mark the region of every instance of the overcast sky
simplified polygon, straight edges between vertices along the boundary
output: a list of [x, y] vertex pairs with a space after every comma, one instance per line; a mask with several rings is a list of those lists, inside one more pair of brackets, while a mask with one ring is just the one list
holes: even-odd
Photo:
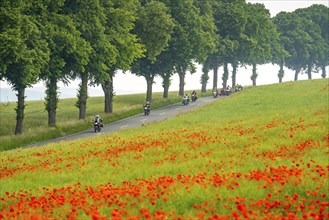
[[310, 6], [314, 4], [323, 4], [329, 7], [329, 1], [327, 0], [320, 0], [316, 1], [308, 0], [247, 0], [247, 2], [254, 3], [259, 3], [264, 4], [266, 8], [270, 11], [272, 17], [276, 15], [278, 13], [282, 11], [289, 12], [291, 12], [299, 8], [305, 8]]
[[[247, 0], [247, 2], [254, 3], [263, 3], [270, 12], [272, 17], [282, 11], [291, 12], [299, 8], [303, 8], [308, 7], [314, 4], [323, 4], [329, 7], [329, 0], [320, 0], [316, 1], [306, 0]], [[125, 74], [118, 72], [114, 79], [114, 89], [118, 94], [131, 93], [142, 93], [146, 91], [146, 80], [142, 77], [137, 77], [129, 73]], [[268, 64], [266, 65], [258, 66], [257, 71], [259, 75], [257, 79], [257, 84], [262, 85], [276, 83], [278, 82], [277, 74], [280, 67]], [[196, 73], [192, 75], [187, 72], [186, 78], [185, 89], [189, 90], [194, 89], [198, 90], [201, 88], [200, 79], [202, 73], [200, 65]], [[250, 74], [251, 76], [251, 68], [239, 67], [237, 75], [237, 83], [245, 85], [251, 85]], [[178, 75], [173, 75], [170, 90], [173, 91], [178, 91], [179, 85], [179, 80]], [[155, 83], [153, 87], [153, 92], [163, 91], [161, 78], [155, 78]], [[90, 88], [89, 94], [92, 96], [101, 96], [104, 94], [99, 86], [94, 88]], [[285, 68], [285, 76], [283, 81], [292, 81], [294, 76], [293, 72]], [[43, 83], [39, 83], [33, 86], [35, 90], [43, 90], [44, 85]], [[212, 72], [210, 72], [210, 79], [207, 85], [208, 90], [212, 88]], [[219, 77], [218, 86], [222, 85], [221, 76], [223, 71], [221, 67], [219, 70]], [[6, 82], [0, 81], [0, 88], [6, 88], [10, 87]], [[79, 81], [75, 81], [68, 87], [73, 88], [78, 88]], [[61, 82], [59, 85], [63, 94], [65, 89]], [[320, 73], [313, 74], [313, 78], [320, 78]], [[307, 79], [306, 73], [300, 76], [299, 79]], [[231, 85], [231, 76], [227, 84]], [[1, 94], [2, 99], [5, 94]], [[77, 95], [72, 94], [72, 98]], [[327, 73], [329, 72], [327, 68]]]

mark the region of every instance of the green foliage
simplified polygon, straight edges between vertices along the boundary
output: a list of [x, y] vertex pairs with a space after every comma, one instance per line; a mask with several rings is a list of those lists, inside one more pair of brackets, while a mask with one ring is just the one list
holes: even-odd
[[261, 4], [250, 4], [250, 3], [246, 5], [247, 21], [244, 33], [249, 42], [242, 48], [247, 49], [244, 58], [245, 58], [244, 63], [254, 64], [253, 63], [259, 64], [263, 64], [271, 61], [272, 57], [272, 52], [271, 54], [272, 46], [272, 42], [278, 41], [278, 36], [277, 30], [271, 20], [269, 11]]
[[[215, 32], [216, 28], [213, 21], [212, 13], [208, 4], [210, 2], [205, 2], [205, 6], [201, 11], [198, 6], [202, 5], [197, 1], [191, 0], [173, 1], [175, 0], [163, 0], [162, 2], [169, 6], [171, 15], [174, 20], [175, 24], [169, 43], [169, 47], [163, 52], [163, 58], [169, 58], [168, 67], [167, 69], [175, 71], [180, 77], [180, 83], [179, 94], [184, 95], [184, 83], [186, 71], [195, 69], [193, 61], [201, 62], [201, 61], [205, 60], [208, 55], [209, 51], [214, 51], [216, 46], [216, 37]], [[168, 74], [168, 71], [164, 72]]]
[[49, 50], [46, 42], [43, 38], [39, 27], [40, 25], [35, 17], [38, 16], [29, 10], [34, 9], [24, 2], [17, 4], [8, 0], [4, 0], [1, 4], [1, 19], [0, 46], [1, 73], [0, 80], [5, 79], [12, 85], [15, 90], [28, 87], [32, 85], [36, 82], [41, 70], [49, 60]]
[[[312, 51], [310, 55], [310, 59], [308, 63], [312, 63], [313, 67], [320, 66], [327, 66], [329, 63], [328, 52], [329, 54], [329, 45], [328, 41], [329, 37], [329, 32], [328, 28], [329, 24], [329, 8], [323, 5], [315, 4], [307, 8], [298, 9], [294, 12], [299, 16], [307, 19], [312, 22], [312, 26], [305, 26], [305, 30], [311, 35], [313, 43], [308, 48]], [[319, 28], [314, 28], [315, 25]]]
[[138, 19], [134, 31], [140, 39], [146, 50], [146, 54], [144, 58], [137, 59], [133, 65], [131, 71], [138, 76], [142, 76], [146, 79], [147, 83], [147, 91], [146, 100], [152, 101], [152, 86], [155, 76], [165, 71], [165, 69], [160, 68], [163, 66], [161, 62], [157, 62], [157, 58], [161, 53], [168, 45], [168, 41], [169, 41], [174, 24], [173, 20], [168, 12], [168, 9], [165, 4], [155, 1], [151, 1], [151, 2], [144, 4], [139, 8], [138, 15]]
[[0, 9], [1, 18], [0, 47], [0, 58], [1, 62], [0, 67], [0, 80], [6, 80], [17, 93], [18, 100], [16, 110], [16, 125], [15, 134], [21, 134], [23, 130], [25, 89], [37, 82], [40, 72], [49, 60], [49, 48], [47, 47], [47, 43], [44, 39], [40, 27], [41, 26], [37, 19], [40, 12], [29, 2], [20, 1], [18, 3], [6, 0], [1, 2]]
[[[48, 7], [49, 11], [46, 11], [39, 19], [43, 26], [44, 37], [47, 41], [51, 54], [49, 62], [42, 70], [42, 72], [39, 78], [46, 81], [46, 94], [45, 101], [46, 109], [48, 112], [48, 122], [49, 126], [56, 126], [56, 113], [58, 100], [57, 87], [57, 82], [62, 81], [67, 84], [72, 77], [71, 70], [80, 71], [84, 71], [84, 67], [88, 61], [88, 53], [90, 53], [90, 48], [86, 42], [80, 37], [80, 33], [77, 29], [72, 19], [64, 15], [58, 14], [58, 11], [54, 11], [53, 7]], [[77, 47], [78, 45], [82, 47]]]
[[201, 83], [207, 83], [209, 79], [209, 77], [208, 72], [204, 72], [201, 77]]
[[285, 59], [285, 65], [289, 68], [295, 70], [300, 70], [305, 66], [302, 60], [306, 60], [307, 53], [303, 45], [308, 37], [305, 32], [301, 28], [303, 21], [300, 17], [294, 14], [290, 13], [278, 13], [272, 21], [276, 24], [281, 36], [281, 41], [284, 46], [285, 50], [289, 52], [289, 57]]
[[101, 1], [102, 6], [104, 9], [104, 13], [106, 17], [106, 20], [104, 24], [105, 28], [105, 32], [111, 45], [115, 46], [117, 52], [116, 56], [116, 60], [114, 65], [112, 65], [110, 69], [120, 69], [126, 71], [130, 69], [131, 65], [137, 58], [141, 58], [145, 50], [144, 46], [141, 43], [136, 34], [132, 33], [135, 25], [138, 14], [137, 15], [138, 4], [138, 0], [128, 0], [124, 1]]
[[170, 38], [172, 30], [174, 25], [173, 20], [168, 12], [168, 9], [165, 4], [156, 1], [152, 1], [139, 8], [138, 14], [138, 19], [135, 26], [135, 32], [140, 39], [141, 39], [141, 43], [145, 46], [146, 50], [146, 58], [154, 62], [156, 58], [168, 45], [168, 41]]
[[246, 3], [242, 1], [231, 1], [229, 2], [225, 1], [221, 1], [215, 5], [214, 10], [214, 14], [215, 22], [217, 29], [218, 40], [217, 50], [209, 56], [211, 67], [215, 68], [221, 65], [225, 61], [230, 62], [234, 57], [239, 56], [238, 47], [241, 42], [241, 37], [245, 28], [246, 22], [246, 13], [243, 6]]
[[[207, 56], [209, 51], [215, 50], [215, 35], [210, 35], [212, 30], [214, 34], [215, 28], [214, 23], [205, 16], [201, 15], [199, 8], [195, 5], [193, 0], [184, 0], [179, 2], [175, 1], [170, 1], [170, 11], [172, 16], [175, 20], [175, 25], [174, 29], [170, 43], [170, 46], [167, 51], [171, 54], [173, 60], [175, 60], [175, 66], [179, 67], [180, 66], [187, 68], [193, 58], [194, 59], [199, 61], [204, 60]], [[205, 30], [209, 27], [208, 31]], [[208, 21], [210, 23], [205, 23]]]
[[[312, 11], [317, 7], [310, 7], [310, 9], [297, 10], [297, 11], [289, 13], [278, 13], [273, 20], [281, 34], [281, 41], [284, 46], [285, 50], [291, 55], [285, 59], [285, 66], [298, 72], [304, 69], [311, 68], [317, 63], [321, 60], [324, 61], [323, 56], [326, 52], [328, 47], [326, 42], [320, 33], [324, 33], [321, 30], [320, 25], [312, 21], [312, 16], [317, 16], [320, 14], [318, 10]], [[322, 13], [321, 17], [322, 16], [326, 13]]]
[[[179, 94], [183, 94], [186, 71], [195, 72], [195, 62], [203, 63], [205, 68], [217, 70], [218, 66], [231, 63], [235, 68], [240, 64], [254, 64], [253, 81], [257, 78], [256, 65], [270, 62], [279, 64], [283, 70], [283, 65], [298, 72], [307, 70], [310, 79], [312, 71], [322, 68], [324, 78], [328, 62], [328, 26], [329, 22], [328, 9], [325, 5], [313, 5], [309, 8], [299, 9], [291, 13], [280, 13], [271, 20], [267, 9], [261, 4], [248, 4], [243, 0], [227, 1], [201, 0], [88, 0], [30, 1], [24, 0], [16, 1], [2, 0], [0, 4], [0, 80], [5, 80], [18, 92], [17, 119], [18, 131], [22, 129], [24, 114], [24, 93], [26, 88], [31, 86], [39, 80], [45, 81], [47, 86], [46, 109], [52, 116], [54, 126], [57, 106], [57, 84], [60, 80], [67, 84], [71, 79], [82, 78], [80, 99], [78, 106], [81, 111], [79, 117], [83, 118], [86, 111], [85, 106], [87, 102], [87, 85], [106, 85], [113, 88], [113, 78], [117, 70], [130, 71], [147, 78], [147, 99], [151, 99], [153, 78], [159, 74], [164, 78], [164, 90], [168, 91], [172, 74], [178, 73], [181, 81]], [[112, 102], [109, 89], [106, 95], [105, 105]], [[228, 80], [228, 71], [222, 78]], [[284, 77], [281, 69], [278, 77]]]

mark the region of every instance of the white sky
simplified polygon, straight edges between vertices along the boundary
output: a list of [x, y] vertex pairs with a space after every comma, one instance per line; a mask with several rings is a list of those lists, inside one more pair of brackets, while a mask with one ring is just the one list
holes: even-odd
[[271, 16], [272, 17], [276, 15], [278, 13], [282, 11], [289, 12], [291, 12], [299, 8], [305, 8], [310, 6], [314, 4], [323, 4], [329, 7], [329, 1], [327, 0], [319, 0], [315, 1], [309, 0], [246, 0], [246, 2], [255, 3], [259, 3], [264, 4], [266, 8], [270, 10]]
[[[329, 0], [320, 0], [316, 1], [308, 0], [247, 0], [247, 2], [254, 3], [263, 3], [270, 12], [272, 17], [281, 11], [291, 12], [299, 8], [303, 8], [308, 7], [314, 4], [323, 4], [329, 7]], [[129, 73], [123, 74], [119, 72], [114, 79], [114, 89], [118, 94], [122, 93], [142, 93], [146, 92], [146, 80], [142, 77], [138, 77]], [[257, 71], [259, 75], [257, 79], [257, 85], [262, 85], [276, 83], [278, 82], [277, 74], [279, 69], [279, 66], [267, 65], [258, 66]], [[202, 74], [201, 66], [198, 66], [198, 71], [193, 75], [186, 73], [185, 90], [197, 89], [197, 90], [201, 89], [200, 78]], [[237, 83], [244, 85], [251, 85], [250, 74], [251, 76], [251, 68], [239, 67], [237, 75]], [[172, 82], [170, 88], [171, 91], [178, 91], [179, 85], [179, 79], [177, 74], [172, 77]], [[153, 86], [153, 92], [159, 92], [163, 91], [161, 78], [157, 77]], [[90, 96], [102, 96], [103, 94], [100, 86], [95, 88], [90, 88], [89, 92]], [[285, 71], [285, 76], [283, 81], [292, 81], [294, 78], [294, 73], [286, 68]], [[218, 87], [220, 87], [222, 83], [221, 76], [223, 72], [223, 68], [219, 68], [219, 74]], [[212, 89], [212, 72], [209, 73], [210, 78], [206, 89]], [[77, 88], [80, 81], [74, 81], [68, 86], [71, 88]], [[0, 87], [5, 88], [11, 87], [5, 82], [1, 80]], [[45, 85], [43, 83], [39, 83], [33, 86], [35, 89], [39, 89]], [[314, 73], [312, 78], [321, 78], [321, 73]], [[299, 79], [307, 79], [306, 73], [299, 76]], [[231, 85], [231, 77], [229, 77], [228, 84]], [[64, 86], [60, 83], [59, 85], [62, 90]], [[76, 96], [76, 94], [72, 94], [72, 98]], [[327, 70], [327, 76], [329, 73], [328, 68]]]

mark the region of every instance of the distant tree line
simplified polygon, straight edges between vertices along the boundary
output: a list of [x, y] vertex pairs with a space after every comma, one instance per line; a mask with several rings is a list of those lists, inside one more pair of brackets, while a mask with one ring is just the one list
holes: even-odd
[[322, 70], [322, 77], [326, 77], [325, 67], [328, 66], [328, 29], [329, 25], [328, 8], [323, 5], [313, 5], [309, 8], [299, 9], [291, 13], [281, 12], [273, 18], [263, 4], [253, 4], [240, 0], [63, 0], [54, 1], [47, 0], [1, 0], [0, 5], [0, 80], [6, 80], [17, 93], [16, 122], [15, 134], [21, 134], [23, 129], [25, 89], [40, 81], [45, 82], [46, 88], [45, 107], [48, 113], [48, 126], [55, 126], [58, 101], [58, 82], [68, 83], [72, 80], [80, 79], [80, 83], [77, 95], [78, 99], [76, 105], [79, 110], [79, 119], [85, 119], [88, 94], [88, 85], [101, 85], [105, 96], [104, 113], [112, 113], [113, 84], [117, 70], [131, 73], [145, 78], [147, 85], [146, 99], [152, 101], [152, 86], [157, 75], [162, 77], [164, 90], [163, 97], [167, 99], [172, 75], [179, 74], [179, 96], [184, 94], [185, 77], [188, 72], [195, 73], [197, 64], [202, 64], [201, 88], [204, 93], [209, 77], [209, 71], [213, 71], [213, 88], [217, 88], [218, 68], [223, 66], [222, 86], [226, 87], [229, 77], [228, 66], [232, 65], [232, 86], [236, 85], [236, 74], [239, 66], [252, 65], [251, 81], [256, 86], [257, 75], [256, 66], [262, 64], [271, 63], [280, 65], [278, 76], [280, 83], [284, 75], [284, 66], [295, 71], [295, 81], [301, 72], [307, 72], [308, 78], [312, 79], [312, 71]]

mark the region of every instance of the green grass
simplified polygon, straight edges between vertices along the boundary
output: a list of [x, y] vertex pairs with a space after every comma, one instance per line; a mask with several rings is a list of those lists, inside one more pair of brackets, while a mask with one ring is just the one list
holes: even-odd
[[[16, 115], [15, 110], [16, 106], [15, 102], [4, 103], [0, 104], [0, 136], [1, 142], [0, 151], [9, 150], [52, 139], [68, 135], [89, 129], [91, 126], [91, 122], [96, 114], [100, 114], [105, 124], [117, 121], [140, 113], [143, 111], [142, 106], [145, 101], [145, 94], [134, 94], [130, 95], [122, 95], [114, 96], [113, 107], [113, 112], [110, 114], [103, 113], [104, 105], [104, 97], [89, 97], [87, 101], [87, 114], [85, 120], [78, 120], [79, 110], [73, 105], [77, 102], [75, 98], [67, 99], [61, 99], [58, 106], [57, 115], [57, 123], [56, 127], [47, 127], [48, 117], [44, 105], [44, 101], [27, 101], [26, 104], [23, 128], [23, 135], [13, 135], [16, 123]], [[152, 109], [158, 108], [178, 102], [182, 99], [177, 94], [177, 92], [169, 92], [169, 99], [162, 99], [162, 93], [153, 93]], [[200, 94], [203, 95], [210, 95], [208, 94]]]
[[[167, 213], [168, 218], [181, 216], [193, 219], [203, 210], [206, 219], [216, 212], [232, 219], [234, 212], [244, 219], [236, 205], [243, 204], [250, 212], [250, 219], [277, 219], [293, 214], [299, 218], [305, 215], [321, 218], [320, 210], [324, 207], [324, 214], [329, 213], [327, 205], [328, 197], [328, 157], [329, 123], [328, 112], [329, 85], [327, 79], [321, 79], [262, 86], [251, 88], [224, 99], [218, 99], [206, 106], [164, 121], [152, 123], [137, 129], [127, 129], [114, 133], [86, 139], [50, 144], [45, 147], [2, 152], [2, 176], [0, 180], [0, 186], [4, 188], [0, 195], [5, 199], [0, 205], [5, 210], [10, 210], [10, 203], [22, 206], [19, 195], [27, 191], [27, 202], [30, 197], [48, 198], [54, 190], [69, 201], [78, 197], [85, 199], [84, 195], [88, 195], [83, 207], [79, 207], [79, 220], [91, 216], [85, 211], [97, 206], [102, 214], [109, 217], [112, 210], [129, 210], [129, 216], [140, 215], [140, 208], [146, 208], [153, 214], [160, 210]], [[59, 218], [62, 212], [70, 214], [71, 207], [68, 202], [63, 206], [55, 207], [51, 211]], [[42, 208], [35, 208], [32, 212], [46, 215]], [[119, 206], [118, 201], [128, 202], [126, 207]], [[278, 207], [266, 207], [279, 201]], [[301, 204], [307, 206], [305, 210], [301, 210]], [[136, 202], [135, 206], [128, 204]], [[75, 187], [79, 183], [82, 187]], [[157, 202], [152, 204], [154, 198]]]

